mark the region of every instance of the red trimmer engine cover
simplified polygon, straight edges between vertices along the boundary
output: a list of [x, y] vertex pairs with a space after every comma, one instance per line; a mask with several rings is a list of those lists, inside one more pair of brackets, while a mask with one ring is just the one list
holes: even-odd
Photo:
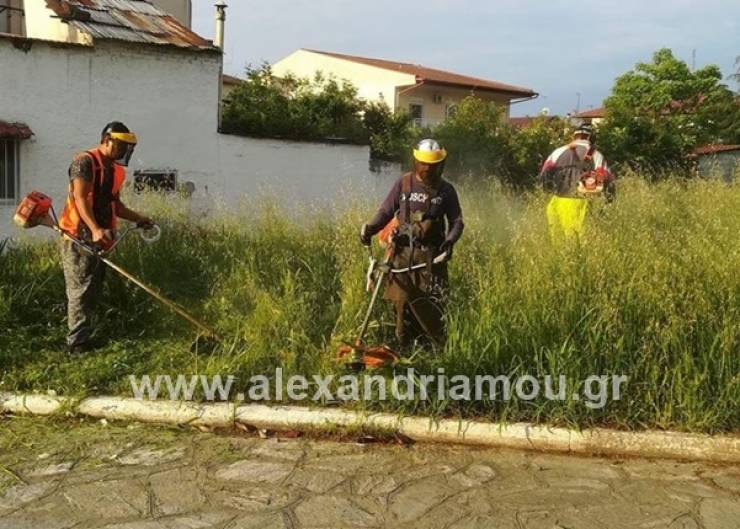
[[39, 225], [47, 218], [52, 204], [52, 200], [49, 196], [37, 191], [33, 191], [23, 199], [16, 210], [14, 217], [14, 222], [21, 227], [26, 228], [31, 228]]

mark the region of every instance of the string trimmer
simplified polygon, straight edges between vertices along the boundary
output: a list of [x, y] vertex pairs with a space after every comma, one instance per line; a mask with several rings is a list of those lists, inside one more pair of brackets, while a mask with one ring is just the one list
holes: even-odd
[[[339, 348], [338, 359], [344, 363], [348, 369], [355, 371], [361, 371], [368, 368], [379, 368], [387, 366], [395, 366], [400, 360], [400, 355], [385, 345], [370, 347], [363, 342], [370, 323], [374, 308], [382, 288], [391, 274], [409, 273], [427, 267], [427, 263], [419, 264], [402, 268], [391, 268], [396, 249], [396, 244], [392, 242], [388, 247], [384, 260], [380, 263], [374, 258], [371, 247], [368, 247], [369, 259], [369, 264], [366, 276], [366, 290], [372, 293], [369, 305], [357, 338], [354, 345], [346, 345]], [[432, 264], [438, 264], [447, 260], [447, 253], [443, 252], [432, 260]]]
[[156, 242], [160, 238], [161, 230], [157, 225], [147, 231], [135, 225], [130, 226], [110, 245], [104, 249], [82, 240], [60, 227], [53, 207], [51, 198], [39, 192], [35, 191], [25, 197], [17, 209], [13, 220], [22, 228], [31, 228], [42, 225], [53, 229], [82, 250], [94, 256], [110, 268], [138, 287], [187, 321], [199, 330], [205, 338], [220, 341], [215, 332], [190, 314], [177, 304], [160, 293], [113, 262], [107, 257], [130, 232], [138, 230], [142, 240], [148, 243]]

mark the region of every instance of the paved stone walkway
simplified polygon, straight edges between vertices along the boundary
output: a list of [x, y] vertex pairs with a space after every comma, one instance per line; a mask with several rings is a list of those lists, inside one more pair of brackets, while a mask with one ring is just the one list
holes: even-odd
[[108, 425], [86, 421], [53, 423], [36, 419], [0, 418], [0, 529], [156, 529], [411, 528], [590, 529], [607, 528], [740, 529], [740, 468], [664, 461], [597, 459], [486, 449], [416, 445], [411, 447], [322, 441], [262, 439], [131, 425]]

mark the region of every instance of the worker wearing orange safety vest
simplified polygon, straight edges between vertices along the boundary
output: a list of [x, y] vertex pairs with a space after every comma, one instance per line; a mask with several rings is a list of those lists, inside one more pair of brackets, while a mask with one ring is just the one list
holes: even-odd
[[[118, 218], [134, 222], [143, 227], [149, 227], [154, 223], [151, 219], [126, 207], [119, 196], [126, 177], [126, 167], [130, 160], [138, 138], [121, 122], [110, 122], [102, 131], [100, 145], [76, 156], [69, 170], [68, 196], [59, 223], [61, 230], [82, 240], [104, 248], [113, 242]], [[68, 327], [67, 344], [71, 354], [92, 350], [93, 313], [102, 289], [105, 267], [99, 259], [82, 250], [65, 237], [62, 244], [62, 259], [68, 303]]]

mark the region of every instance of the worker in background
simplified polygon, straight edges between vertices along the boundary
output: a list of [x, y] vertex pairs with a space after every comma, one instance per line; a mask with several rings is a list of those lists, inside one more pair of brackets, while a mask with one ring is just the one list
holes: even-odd
[[[114, 243], [117, 218], [131, 221], [144, 228], [154, 225], [151, 219], [126, 207], [119, 196], [126, 177], [125, 167], [130, 160], [138, 138], [121, 122], [110, 122], [102, 131], [100, 145], [76, 156], [69, 170], [68, 196], [59, 222], [61, 229], [73, 236], [104, 249]], [[105, 271], [105, 265], [96, 257], [80, 249], [65, 237], [62, 243], [62, 259], [68, 303], [68, 328], [67, 343], [70, 353], [86, 352], [94, 348], [91, 339], [93, 328], [93, 313], [102, 290]]]
[[540, 179], [544, 190], [553, 195], [547, 206], [547, 217], [551, 238], [555, 241], [580, 237], [583, 233], [590, 198], [602, 197], [609, 203], [615, 198], [615, 183], [603, 154], [596, 149], [593, 128], [586, 123], [575, 129], [572, 142], [555, 150], [545, 161], [540, 174]]
[[[460, 238], [464, 228], [463, 217], [458, 195], [453, 185], [442, 178], [447, 153], [434, 139], [424, 139], [413, 152], [415, 163], [414, 170], [401, 176], [395, 183], [372, 220], [362, 226], [360, 236], [362, 244], [369, 246], [374, 235], [381, 232], [381, 241], [396, 245], [392, 268], [400, 269], [425, 262], [427, 266], [419, 270], [398, 274], [392, 274], [383, 297], [394, 304], [396, 315], [396, 335], [402, 348], [410, 346], [418, 339], [426, 337], [439, 347], [446, 342], [445, 308], [448, 291], [447, 261], [451, 258], [454, 246]], [[431, 262], [442, 253], [446, 258], [436, 265]]]

